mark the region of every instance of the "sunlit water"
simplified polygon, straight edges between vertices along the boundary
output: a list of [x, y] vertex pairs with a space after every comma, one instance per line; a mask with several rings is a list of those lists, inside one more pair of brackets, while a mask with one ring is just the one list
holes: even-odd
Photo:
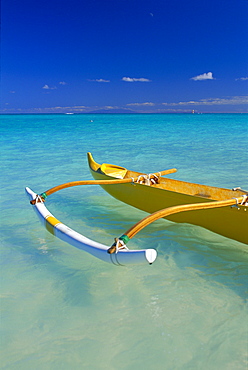
[[[22, 370], [117, 369], [189, 369], [220, 370], [247, 369], [248, 323], [247, 293], [248, 289], [248, 247], [243, 244], [224, 238], [199, 227], [160, 220], [138, 234], [130, 243], [129, 248], [156, 248], [159, 256], [153, 265], [119, 267], [108, 264], [55, 238], [45, 230], [36, 217], [24, 192], [26, 185], [39, 193], [64, 182], [91, 179], [87, 164], [86, 152], [91, 151], [98, 163], [107, 162], [148, 173], [174, 167], [179, 171], [170, 177], [182, 180], [229, 188], [237, 186], [248, 189], [247, 166], [247, 115], [22, 115], [16, 116], [1, 116], [1, 163], [1, 311], [1, 368]], [[48, 198], [47, 206], [57, 218], [88, 237], [108, 245], [146, 214], [112, 198], [98, 186], [65, 189]]]

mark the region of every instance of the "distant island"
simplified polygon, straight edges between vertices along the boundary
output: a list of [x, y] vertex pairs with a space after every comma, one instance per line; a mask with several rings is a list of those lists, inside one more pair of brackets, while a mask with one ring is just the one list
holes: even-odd
[[107, 113], [105, 114], [109, 113], [108, 114], [110, 113], [123, 114], [127, 113], [132, 114], [130, 113], [135, 114], [133, 113], [137, 114], [139, 112], [136, 112], [130, 109], [100, 109], [98, 110], [87, 112], [87, 114], [98, 114], [96, 113], [102, 114]]

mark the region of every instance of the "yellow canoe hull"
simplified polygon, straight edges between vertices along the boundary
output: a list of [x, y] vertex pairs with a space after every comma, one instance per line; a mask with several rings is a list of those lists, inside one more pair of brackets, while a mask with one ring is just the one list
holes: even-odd
[[[161, 178], [161, 184], [150, 186], [144, 184], [134, 183], [107, 185], [101, 185], [103, 189], [115, 198], [134, 207], [149, 213], [153, 213], [159, 210], [177, 205], [208, 202], [215, 200], [221, 200], [234, 198], [244, 195], [242, 192], [179, 181], [166, 178]], [[247, 230], [248, 222], [248, 206], [230, 206], [219, 208], [184, 212], [172, 215], [167, 217], [168, 220], [180, 223], [188, 223], [206, 228], [211, 231], [231, 239], [237, 240], [242, 243], [248, 244], [248, 234]], [[119, 178], [133, 177], [141, 175], [139, 172], [129, 171], [122, 167], [104, 164], [101, 165], [94, 161], [92, 155], [88, 153], [89, 168], [94, 179], [99, 180], [109, 180]]]

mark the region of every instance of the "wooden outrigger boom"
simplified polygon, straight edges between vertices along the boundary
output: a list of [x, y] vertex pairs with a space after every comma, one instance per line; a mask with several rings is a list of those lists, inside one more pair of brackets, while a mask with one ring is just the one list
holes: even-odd
[[[229, 189], [220, 188], [159, 177], [158, 181], [154, 184], [147, 181], [139, 181], [128, 184], [119, 184], [107, 186], [101, 183], [103, 189], [115, 198], [144, 211], [152, 214], [139, 222], [126, 232], [125, 242], [144, 227], [159, 218], [164, 217], [174, 222], [187, 223], [203, 227], [209, 230], [242, 243], [248, 244], [248, 235], [247, 231], [248, 221], [248, 208], [247, 193], [243, 190], [239, 188]], [[88, 153], [88, 161], [90, 170], [93, 177], [97, 180], [104, 181], [113, 178], [121, 178], [124, 180], [131, 177], [137, 178], [142, 177], [146, 178], [150, 176], [137, 172], [128, 170], [123, 167], [113, 165], [105, 164], [100, 165], [95, 161], [90, 153]]]
[[140, 231], [144, 228], [149, 225], [153, 222], [161, 218], [165, 218], [173, 214], [189, 211], [195, 211], [197, 210], [218, 208], [242, 204], [247, 202], [248, 198], [247, 194], [242, 196], [243, 197], [222, 201], [218, 201], [207, 203], [198, 203], [194, 204], [182, 205], [166, 208], [162, 210], [156, 212], [146, 217], [138, 222], [133, 226], [119, 238], [116, 238], [112, 246], [109, 248], [108, 253], [115, 253], [119, 243], [121, 242], [122, 245], [126, 245], [128, 241], [132, 238]]
[[[248, 234], [246, 230], [248, 223], [248, 194], [240, 188], [235, 188], [231, 190], [173, 180], [161, 176], [177, 172], [175, 168], [147, 175], [139, 172], [129, 171], [123, 167], [107, 164], [100, 165], [95, 162], [90, 152], [88, 158], [90, 170], [95, 180], [79, 181], [70, 182], [54, 187], [39, 195], [35, 193], [30, 189], [25, 189], [31, 200], [30, 203], [34, 206], [39, 217], [50, 232], [61, 239], [105, 261], [119, 265], [145, 262], [153, 263], [158, 253], [154, 249], [131, 251], [126, 246], [127, 242], [146, 226], [161, 218], [166, 218], [175, 222], [185, 222], [204, 227], [214, 232], [243, 243], [248, 244]], [[46, 197], [60, 190], [78, 185], [100, 185], [111, 195], [124, 202], [152, 214], [138, 222], [118, 238], [115, 238], [114, 244], [110, 247], [91, 240], [69, 228], [56, 219], [47, 209], [44, 204]]]
[[[130, 183], [134, 182], [138, 180], [138, 177], [134, 178], [130, 178], [110, 180], [103, 180], [99, 181], [95, 180], [91, 180], [77, 181], [65, 183], [52, 188], [43, 193], [43, 195], [45, 198], [50, 195], [60, 190], [71, 187], [86, 185], [104, 185], [123, 184]], [[151, 175], [150, 178], [151, 182], [153, 179], [156, 183], [156, 179], [160, 176], [169, 174], [174, 173], [178, 170], [174, 169], [170, 169], [168, 170], [162, 171]]]

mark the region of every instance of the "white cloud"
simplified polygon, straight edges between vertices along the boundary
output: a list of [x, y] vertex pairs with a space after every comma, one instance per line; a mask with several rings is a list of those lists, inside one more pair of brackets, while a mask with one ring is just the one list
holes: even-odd
[[94, 80], [89, 79], [87, 80], [93, 82], [106, 83], [110, 82], [110, 80], [106, 80], [101, 78], [102, 79], [92, 79]]
[[53, 90], [58, 88], [56, 87], [49, 87], [46, 83], [42, 88], [46, 90]]
[[173, 108], [170, 108], [166, 109], [158, 109], [157, 112], [162, 113], [173, 113], [171, 112], [176, 113], [190, 113], [192, 112], [192, 108], [190, 109]]
[[162, 105], [169, 106], [176, 106], [187, 105], [202, 106], [206, 105], [210, 106], [217, 105], [237, 105], [248, 104], [248, 96], [234, 96], [232, 97], [220, 98], [216, 98], [202, 99], [198, 101], [190, 101], [174, 103], [162, 103]]
[[66, 85], [68, 84], [64, 81], [59, 82], [60, 85]]
[[101, 82], [106, 83], [110, 82], [110, 80], [100, 79], [96, 79], [96, 82]]
[[244, 81], [248, 80], [248, 77], [243, 77], [235, 79], [237, 82], [239, 80]]
[[125, 104], [128, 106], [154, 106], [155, 104], [151, 102], [146, 102], [144, 103], [133, 103]]
[[207, 72], [209, 73], [204, 73], [202, 74], [191, 78], [191, 80], [197, 81], [206, 80], [212, 80], [214, 79], [213, 76], [212, 72]]
[[122, 81], [129, 82], [149, 82], [152, 81], [146, 78], [136, 78], [124, 77], [123, 76]]

